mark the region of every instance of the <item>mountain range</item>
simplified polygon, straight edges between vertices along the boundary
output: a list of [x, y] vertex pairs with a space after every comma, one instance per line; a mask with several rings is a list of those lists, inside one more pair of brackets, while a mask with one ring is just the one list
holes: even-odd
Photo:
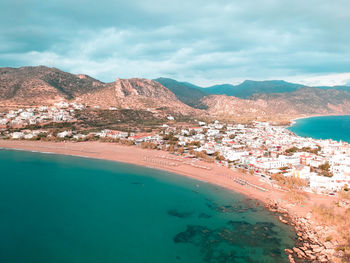
[[[232, 96], [240, 98], [247, 99], [251, 98], [253, 95], [258, 94], [283, 93], [293, 92], [299, 89], [304, 88], [317, 88], [326, 90], [333, 89], [338, 90], [342, 90], [350, 92], [350, 86], [325, 86], [311, 87], [300, 84], [291, 83], [283, 80], [272, 80], [260, 81], [246, 80], [240, 84], [237, 85], [227, 84], [214, 85], [209, 87], [202, 87], [186, 82], [180, 82], [172, 79], [166, 78], [159, 78], [154, 80], [163, 85], [175, 93], [179, 90], [186, 91], [185, 96], [193, 92], [196, 93], [198, 89], [203, 97], [207, 95], [223, 95]], [[199, 96], [192, 96], [193, 98], [197, 98]]]
[[137, 78], [129, 79], [121, 79], [117, 78], [115, 82], [105, 83], [84, 74], [75, 75], [53, 68], [38, 66], [39, 67], [0, 68], [0, 101], [2, 106], [31, 106], [51, 104], [58, 101], [65, 100], [83, 103], [92, 107], [127, 109], [143, 110], [192, 116], [212, 116], [216, 118], [223, 118], [245, 120], [259, 119], [264, 120], [286, 120], [303, 115], [332, 114], [350, 114], [350, 87], [345, 86], [331, 87], [308, 87], [303, 85], [286, 82], [282, 80], [270, 81], [254, 81], [248, 80], [238, 85], [223, 84], [205, 88], [197, 86], [187, 82], [181, 82], [167, 78], [160, 78], [153, 80]]

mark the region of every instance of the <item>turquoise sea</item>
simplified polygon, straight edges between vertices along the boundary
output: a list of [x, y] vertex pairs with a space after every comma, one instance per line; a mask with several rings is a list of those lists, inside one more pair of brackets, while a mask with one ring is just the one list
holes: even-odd
[[327, 116], [306, 118], [297, 120], [295, 124], [290, 127], [289, 126], [289, 130], [296, 134], [300, 136], [313, 138], [318, 139], [332, 139], [338, 141], [345, 141], [350, 143], [350, 115], [346, 115], [344, 116]]
[[181, 263], [272, 262], [288, 262], [283, 250], [295, 246], [296, 235], [293, 229], [279, 222], [277, 217], [252, 200], [218, 187], [182, 176], [156, 170], [120, 163], [68, 156], [17, 151], [0, 150], [0, 263], [7, 263], [127, 263], [161, 263], [172, 262]]

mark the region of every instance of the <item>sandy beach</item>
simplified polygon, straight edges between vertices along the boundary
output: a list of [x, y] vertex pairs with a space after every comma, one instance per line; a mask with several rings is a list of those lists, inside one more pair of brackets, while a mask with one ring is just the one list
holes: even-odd
[[[52, 153], [102, 159], [121, 162], [153, 168], [159, 169], [200, 180], [226, 188], [245, 195], [249, 198], [253, 198], [265, 203], [276, 202], [288, 210], [291, 215], [303, 217], [310, 211], [314, 205], [329, 204], [334, 201], [334, 197], [312, 194], [308, 194], [310, 201], [302, 205], [292, 204], [288, 203], [285, 199], [285, 192], [278, 189], [274, 188], [269, 184], [261, 181], [258, 177], [232, 170], [214, 163], [208, 163], [178, 156], [162, 151], [143, 149], [136, 146], [126, 146], [112, 143], [94, 142], [53, 142], [10, 140], [0, 140], [0, 147], [5, 148], [48, 153]], [[266, 189], [268, 191], [263, 191], [250, 186], [243, 186], [237, 183], [237, 179], [244, 180], [255, 186]]]

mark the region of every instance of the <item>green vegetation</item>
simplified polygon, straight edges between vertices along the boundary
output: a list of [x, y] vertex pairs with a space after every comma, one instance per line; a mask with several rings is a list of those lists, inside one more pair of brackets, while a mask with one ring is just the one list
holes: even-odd
[[158, 82], [173, 92], [180, 101], [192, 107], [200, 109], [205, 109], [209, 108], [200, 101], [203, 97], [207, 95], [205, 92], [199, 89], [194, 87], [194, 85], [184, 82], [179, 82], [175, 80], [167, 78], [159, 78], [154, 80]]
[[173, 135], [175, 134], [171, 132], [168, 134], [164, 134], [162, 135], [163, 139], [164, 140], [168, 142], [168, 143], [174, 145], [172, 144], [177, 144], [177, 143], [179, 139]]
[[284, 171], [290, 169], [290, 167], [287, 166], [279, 168], [279, 170]]
[[187, 146], [193, 146], [200, 147], [201, 145], [199, 141], [193, 141], [189, 143], [188, 142]]
[[158, 128], [163, 122], [164, 124], [164, 119], [159, 117], [155, 117], [152, 112], [140, 110], [122, 109], [114, 111], [108, 110], [86, 109], [85, 110], [77, 111], [76, 113], [76, 117], [79, 121], [79, 126], [84, 129], [90, 129], [95, 128], [100, 130], [103, 129], [112, 129], [124, 131], [142, 131], [147, 132], [151, 131], [155, 128]]
[[229, 96], [233, 96], [241, 98], [248, 98], [255, 94], [259, 94], [264, 93], [268, 94], [271, 93], [292, 92], [297, 90], [300, 88], [304, 87], [303, 85], [291, 83], [279, 80], [259, 81], [255, 81], [247, 80], [237, 86], [229, 84], [216, 85], [208, 88], [203, 89], [208, 93], [213, 94], [224, 94]]
[[157, 144], [150, 142], [142, 142], [141, 144], [141, 148], [146, 149], [156, 149], [158, 148]]
[[333, 175], [330, 171], [330, 164], [327, 162], [323, 164], [318, 167], [321, 171], [321, 175], [324, 176], [328, 177], [332, 177]]
[[308, 147], [304, 147], [300, 149], [294, 146], [286, 150], [285, 151], [286, 154], [291, 154], [297, 152], [307, 152], [311, 153], [316, 154], [321, 150], [320, 146], [316, 146], [318, 147], [315, 149]]
[[214, 161], [214, 159], [208, 156], [205, 151], [200, 152], [196, 151], [193, 151], [194, 156], [197, 158], [201, 159], [206, 162], [211, 163], [215, 162]]

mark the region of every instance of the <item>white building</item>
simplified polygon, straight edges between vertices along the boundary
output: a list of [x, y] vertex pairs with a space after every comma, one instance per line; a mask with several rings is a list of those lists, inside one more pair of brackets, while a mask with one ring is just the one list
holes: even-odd
[[15, 132], [11, 134], [11, 137], [14, 139], [20, 139], [24, 137], [24, 133], [22, 132]]
[[72, 134], [72, 131], [64, 131], [59, 133], [58, 132], [57, 137], [62, 138], [69, 136], [73, 135]]
[[240, 151], [229, 150], [225, 151], [223, 155], [227, 160], [232, 161], [240, 160], [242, 156], [250, 155], [249, 154], [249, 152], [245, 151]]

